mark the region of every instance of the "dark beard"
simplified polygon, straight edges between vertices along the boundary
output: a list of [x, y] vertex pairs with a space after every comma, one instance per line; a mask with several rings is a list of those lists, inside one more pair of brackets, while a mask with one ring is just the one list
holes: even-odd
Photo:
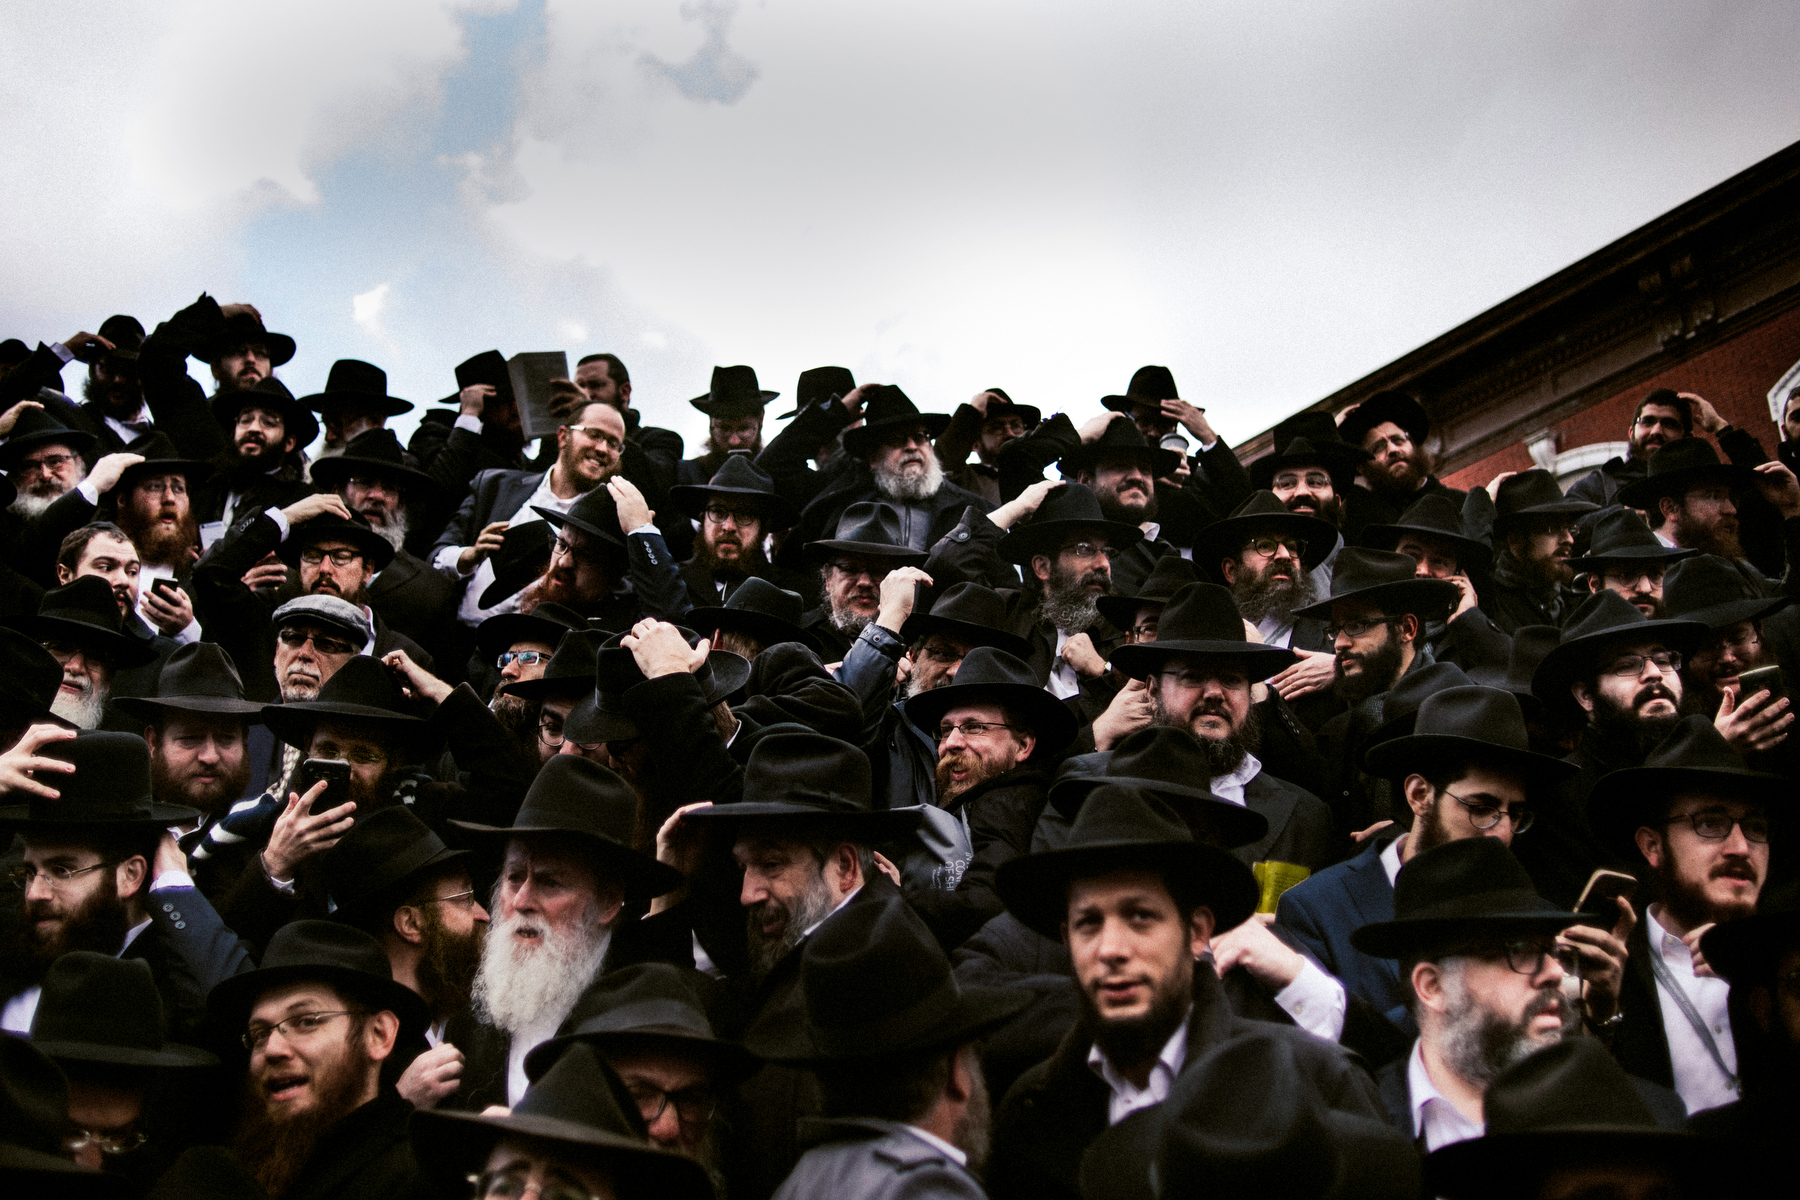
[[1231, 592], [1241, 616], [1252, 624], [1258, 624], [1272, 616], [1281, 624], [1290, 623], [1294, 609], [1304, 606], [1314, 598], [1315, 589], [1311, 575], [1301, 564], [1294, 564], [1292, 578], [1274, 572], [1274, 563], [1270, 563], [1257, 575], [1252, 577], [1247, 567], [1241, 566], [1231, 586]]
[[[941, 808], [949, 801], [1004, 773], [1004, 769], [996, 770], [973, 755], [961, 750], [950, 750], [940, 757], [935, 773], [937, 802]], [[951, 770], [958, 767], [970, 770], [970, 775], [959, 786], [950, 777]], [[947, 676], [945, 682], [952, 682]]]
[[1569, 1009], [1555, 989], [1545, 989], [1532, 998], [1517, 1023], [1481, 1008], [1463, 985], [1459, 985], [1442, 1043], [1443, 1054], [1450, 1068], [1461, 1078], [1478, 1086], [1485, 1086], [1498, 1074], [1541, 1048], [1540, 1044], [1528, 1038], [1525, 1033], [1531, 1022], [1553, 1002], [1563, 1003], [1565, 1035], [1568, 1031]]
[[779, 934], [771, 938], [762, 933], [760, 916], [772, 907], [778, 909], [782, 907], [771, 899], [746, 910], [746, 924], [753, 977], [760, 981], [792, 950], [798, 946], [806, 930], [821, 921], [832, 912], [837, 901], [826, 884], [821, 870], [813, 878]]
[[309, 594], [338, 596], [352, 605], [362, 608], [368, 606], [368, 593], [365, 586], [358, 584], [347, 594], [340, 594], [334, 587], [322, 588], [318, 585], [323, 579], [322, 575], [320, 580], [315, 582], [314, 586], [309, 590]]
[[1744, 559], [1744, 552], [1738, 536], [1736, 522], [1732, 522], [1732, 528], [1709, 528], [1689, 519], [1684, 508], [1676, 519], [1674, 525], [1674, 539], [1680, 546], [1698, 550], [1703, 553], [1717, 555], [1733, 562]]
[[1121, 503], [1116, 491], [1096, 492], [1102, 514], [1108, 520], [1135, 526], [1158, 519], [1159, 504], [1153, 484], [1146, 502], [1136, 507]]
[[161, 756], [153, 754], [150, 763], [152, 793], [158, 802], [196, 807], [209, 815], [223, 815], [231, 804], [245, 795], [251, 775], [251, 766], [247, 752], [236, 769], [228, 774], [221, 774], [217, 781], [198, 793], [190, 791], [173, 778]]
[[127, 535], [144, 563], [165, 565], [178, 569], [187, 565], [191, 551], [199, 546], [198, 523], [191, 510], [172, 528], [166, 527], [160, 519], [145, 518], [136, 509], [118, 511], [117, 522]]
[[415, 973], [422, 994], [434, 1016], [445, 1017], [469, 1008], [474, 980], [480, 966], [486, 923], [476, 922], [472, 933], [466, 937], [454, 934], [445, 927], [438, 904], [425, 904], [420, 909], [424, 935], [423, 954]]
[[1192, 1002], [1192, 976], [1185, 984], [1155, 998], [1150, 1011], [1140, 1018], [1123, 1022], [1106, 1022], [1101, 1020], [1093, 999], [1085, 987], [1079, 989], [1085, 1021], [1093, 1030], [1093, 1040], [1117, 1070], [1123, 1073], [1140, 1064], [1153, 1061], [1186, 1016]]
[[1396, 475], [1388, 470], [1370, 465], [1363, 475], [1371, 490], [1377, 493], [1398, 499], [1414, 499], [1425, 478], [1429, 475], [1430, 465], [1424, 448], [1416, 446], [1404, 459], [1400, 472]]
[[1330, 498], [1320, 501], [1317, 512], [1305, 511], [1291, 500], [1287, 503], [1290, 511], [1301, 512], [1305, 515], [1315, 515], [1335, 528], [1341, 530], [1343, 526], [1343, 499], [1334, 492]]
[[[1209, 778], [1229, 774], [1239, 768], [1247, 754], [1255, 754], [1261, 749], [1262, 713], [1257, 705], [1251, 703], [1243, 721], [1233, 733], [1223, 738], [1196, 735], [1202, 760]], [[1196, 715], [1210, 714], [1225, 715], [1225, 709], [1202, 701], [1183, 713], [1175, 714], [1163, 706], [1157, 691], [1152, 690], [1153, 725], [1191, 730]]]
[[102, 382], [94, 376], [90, 375], [83, 380], [83, 399], [99, 407], [105, 415], [120, 420], [134, 418], [142, 412], [143, 396], [141, 385], [127, 382], [115, 381]]
[[1420, 819], [1425, 823], [1420, 830], [1418, 845], [1415, 853], [1420, 853], [1455, 840], [1454, 834], [1446, 821], [1444, 798], [1441, 794], [1434, 801], [1430, 812]]
[[1357, 676], [1347, 676], [1341, 673], [1341, 659], [1339, 673], [1333, 684], [1333, 694], [1353, 706], [1368, 698], [1390, 690], [1397, 681], [1401, 673], [1402, 653], [1401, 643], [1390, 624], [1382, 647], [1362, 656], [1362, 670]]
[[982, 1071], [972, 1071], [973, 1090], [963, 1116], [955, 1128], [951, 1141], [967, 1155], [967, 1168], [979, 1178], [983, 1175], [991, 1145], [991, 1102]]
[[1593, 740], [1591, 746], [1604, 761], [1633, 766], [1640, 765], [1646, 756], [1665, 740], [1682, 718], [1678, 702], [1675, 713], [1662, 717], [1641, 717], [1635, 711], [1636, 705], [1646, 699], [1646, 692], [1655, 691], [1674, 701], [1674, 695], [1660, 685], [1652, 685], [1634, 694], [1631, 707], [1622, 707], [1595, 687], [1592, 693], [1596, 705], [1590, 719], [1592, 723], [1584, 738]]
[[517, 696], [496, 694], [489, 706], [490, 711], [512, 739], [526, 751], [531, 760], [535, 760], [536, 753], [537, 727], [540, 706], [535, 702]]
[[24, 902], [21, 924], [17, 928], [14, 951], [8, 956], [11, 962], [22, 965], [24, 987], [41, 983], [50, 965], [64, 953], [81, 949], [111, 956], [119, 953], [130, 925], [126, 906], [117, 893], [116, 878], [109, 870], [97, 890], [68, 915], [57, 932], [46, 937], [38, 935], [32, 927], [32, 922], [53, 913], [49, 902], [40, 900]]
[[714, 576], [738, 577], [761, 574], [769, 565], [760, 539], [743, 548], [737, 558], [729, 560], [721, 559], [713, 547], [703, 537], [695, 541], [693, 548], [693, 559]]
[[1098, 621], [1097, 596], [1087, 590], [1090, 584], [1100, 582], [1106, 584], [1101, 594], [1111, 594], [1110, 577], [1094, 570], [1078, 574], [1064, 569], [1059, 561], [1052, 566], [1051, 578], [1043, 584], [1045, 590], [1041, 605], [1042, 616], [1056, 628], [1073, 633], [1085, 631]]
[[320, 1100], [314, 1108], [289, 1118], [275, 1116], [253, 1081], [246, 1081], [245, 1113], [231, 1147], [265, 1191], [276, 1198], [284, 1194], [308, 1163], [321, 1138], [358, 1107], [372, 1061], [361, 1042], [359, 1026], [353, 1024], [345, 1055], [313, 1082]]

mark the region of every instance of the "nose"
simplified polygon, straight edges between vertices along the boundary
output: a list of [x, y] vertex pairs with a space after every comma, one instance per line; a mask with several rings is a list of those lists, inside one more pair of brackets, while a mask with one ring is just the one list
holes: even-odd
[[650, 1141], [664, 1147], [673, 1147], [679, 1142], [681, 1125], [672, 1102], [648, 1126], [647, 1131]]
[[491, 918], [490, 914], [482, 904], [477, 901], [472, 905], [472, 919], [477, 922], [485, 924], [490, 922]]
[[1292, 561], [1297, 559], [1293, 549], [1285, 544], [1278, 543], [1272, 559], [1280, 559], [1285, 558]]
[[1558, 987], [1567, 975], [1556, 953], [1545, 953], [1539, 971], [1534, 978], [1534, 985], [1541, 988]]
[[208, 736], [202, 743], [196, 759], [203, 764], [214, 764], [220, 761], [222, 755], [214, 737]]
[[501, 671], [501, 678], [507, 682], [517, 681], [520, 677], [521, 665], [519, 661], [515, 659], [507, 662]]
[[34, 875], [27, 885], [25, 895], [27, 901], [38, 899], [48, 900], [52, 898], [53, 892], [48, 878], [43, 872]]
[[1722, 846], [1723, 853], [1735, 857], [1748, 857], [1750, 850], [1750, 844], [1743, 832], [1741, 823], [1733, 823], [1730, 832], [1724, 840]]
[[1415, 578], [1429, 578], [1433, 577], [1428, 563], [1424, 560], [1420, 560], [1416, 565], [1415, 572]]
[[1341, 650], [1346, 649], [1354, 644], [1348, 633], [1340, 630], [1333, 642], [1334, 650]]
[[536, 902], [535, 891], [532, 885], [532, 878], [528, 875], [524, 882], [511, 889], [504, 902], [514, 914], [537, 912], [539, 907]]
[[1109, 916], [1104, 922], [1096, 947], [1097, 956], [1103, 961], [1115, 963], [1122, 961], [1128, 957], [1125, 940], [1119, 936], [1121, 931], [1119, 922]]
[[1651, 659], [1646, 656], [1643, 668], [1640, 674], [1640, 678], [1647, 676], [1652, 679], [1661, 680], [1664, 676], [1664, 671]]
[[740, 891], [740, 906], [748, 909], [760, 903], [768, 897], [769, 893], [765, 882], [757, 872], [746, 869]]
[[568, 738], [565, 733], [565, 739], [558, 751], [558, 754], [581, 755], [582, 750], [579, 744], [573, 740]]

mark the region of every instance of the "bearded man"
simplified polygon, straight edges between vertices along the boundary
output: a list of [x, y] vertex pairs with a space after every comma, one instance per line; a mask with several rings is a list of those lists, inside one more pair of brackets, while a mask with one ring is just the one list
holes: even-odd
[[1389, 391], [1377, 393], [1345, 414], [1338, 431], [1343, 440], [1370, 455], [1361, 472], [1375, 498], [1388, 508], [1387, 520], [1394, 520], [1424, 494], [1441, 494], [1460, 505], [1467, 493], [1447, 487], [1433, 475], [1434, 459], [1427, 445], [1431, 430], [1430, 418], [1418, 401], [1403, 393]]
[[1573, 553], [1577, 523], [1583, 517], [1596, 511], [1592, 504], [1564, 496], [1553, 474], [1534, 468], [1501, 480], [1495, 489], [1495, 513], [1492, 534], [1496, 549], [1491, 584], [1483, 594], [1483, 608], [1503, 633], [1511, 635], [1524, 626], [1536, 624], [1562, 625], [1580, 598], [1569, 590], [1575, 575]]
[[1161, 557], [1176, 551], [1173, 545], [1162, 538], [1156, 480], [1173, 475], [1184, 459], [1178, 452], [1148, 443], [1129, 419], [1119, 414], [1108, 414], [1083, 428], [1084, 442], [1062, 458], [1058, 465], [1060, 473], [1093, 489], [1105, 519], [1140, 528], [1145, 537], [1112, 558], [1113, 590], [1129, 594], [1139, 587]]
[[1733, 462], [1753, 467], [1767, 458], [1754, 435], [1729, 425], [1712, 404], [1696, 393], [1657, 388], [1647, 393], [1637, 404], [1627, 431], [1627, 449], [1625, 457], [1615, 457], [1569, 486], [1569, 498], [1587, 501], [1603, 508], [1622, 502], [1632, 506], [1622, 495], [1623, 489], [1646, 479], [1651, 458], [1660, 450], [1704, 433], [1715, 438]]
[[212, 642], [181, 646], [162, 664], [152, 695], [140, 698], [120, 698], [114, 707], [145, 724], [143, 735], [151, 751], [151, 782], [157, 802], [189, 806], [201, 812], [203, 825], [221, 817], [247, 793], [252, 774], [249, 746], [249, 726], [260, 723], [261, 705], [246, 700], [241, 679], [227, 653]]
[[1215, 570], [1226, 582], [1243, 619], [1256, 627], [1263, 644], [1293, 650], [1300, 661], [1275, 677], [1271, 684], [1288, 700], [1325, 689], [1335, 677], [1331, 646], [1322, 621], [1297, 618], [1296, 611], [1316, 600], [1320, 567], [1334, 554], [1340, 538], [1335, 527], [1316, 516], [1292, 508], [1277, 495], [1267, 490], [1253, 492], [1226, 518], [1207, 527], [1195, 544], [1195, 562]]
[[677, 471], [678, 484], [688, 486], [701, 485], [718, 473], [730, 456], [741, 454], [753, 459], [762, 453], [765, 407], [780, 393], [761, 389], [753, 367], [741, 366], [713, 367], [708, 393], [691, 399], [690, 404], [708, 417], [708, 433], [701, 456], [681, 461]]
[[892, 505], [872, 503], [853, 504], [844, 510], [832, 537], [806, 543], [806, 560], [818, 565], [824, 602], [804, 616], [802, 624], [820, 646], [821, 658], [830, 663], [842, 662], [851, 645], [879, 614], [882, 583], [895, 568], [922, 566], [927, 554], [910, 546], [904, 538], [900, 514]]
[[[212, 469], [203, 463], [179, 458], [172, 443], [160, 432], [133, 444], [132, 451], [145, 459], [125, 469], [111, 497], [118, 525], [131, 540], [140, 564], [135, 611], [142, 620], [181, 644], [198, 640], [202, 633], [186, 590], [182, 586], [200, 552], [200, 534], [191, 503], [192, 493], [210, 477]], [[161, 589], [155, 586], [158, 580], [166, 581]]]
[[200, 819], [196, 809], [155, 803], [151, 795], [148, 747], [136, 734], [82, 732], [39, 748], [39, 756], [71, 765], [68, 771], [43, 770], [43, 780], [14, 790], [14, 804], [0, 808], [0, 836], [20, 835], [23, 862], [9, 869], [13, 882], [23, 893], [23, 916], [5, 962], [0, 1028], [22, 1036], [30, 1031], [48, 966], [65, 951], [80, 949], [148, 961], [175, 1036], [194, 1034], [205, 1017], [205, 991], [249, 965], [248, 953], [192, 884], [185, 858], [166, 829]]
[[5, 512], [4, 539], [15, 571], [43, 587], [56, 585], [55, 565], [62, 542], [73, 531], [93, 522], [102, 496], [115, 488], [123, 471], [140, 461], [140, 456], [127, 452], [104, 455], [88, 471], [83, 456], [96, 443], [92, 435], [68, 427], [41, 408], [25, 408], [16, 415], [8, 441], [0, 445], [0, 464], [17, 493]]
[[81, 423], [97, 436], [99, 446], [106, 452], [117, 452], [150, 430], [150, 421], [145, 409], [145, 392], [139, 377], [138, 358], [145, 336], [142, 324], [129, 315], [117, 314], [103, 322], [98, 331], [108, 348], [91, 359], [83, 383], [83, 402], [76, 411]]
[[88, 730], [99, 728], [120, 672], [149, 665], [158, 657], [153, 647], [121, 631], [120, 610], [112, 588], [99, 575], [83, 575], [45, 594], [34, 616], [13, 618], [12, 625], [38, 641], [61, 665], [64, 677], [50, 710], [77, 727]]
[[1757, 470], [1735, 463], [1722, 463], [1708, 441], [1690, 437], [1654, 453], [1646, 477], [1619, 492], [1621, 502], [1645, 511], [1656, 537], [1665, 544], [1727, 559], [1762, 595], [1780, 596], [1780, 584], [1766, 577], [1747, 560], [1739, 536], [1739, 498], [1757, 490], [1785, 517], [1800, 514], [1800, 501], [1795, 500], [1793, 473], [1776, 463]]
[[801, 572], [770, 565], [764, 543], [792, 526], [799, 516], [797, 505], [776, 493], [773, 479], [743, 454], [731, 454], [708, 480], [703, 483], [678, 485], [670, 490], [671, 502], [699, 524], [691, 558], [678, 567], [688, 607], [714, 608], [729, 600], [743, 582], [751, 576], [767, 580], [784, 589], [811, 595], [817, 587]]
[[380, 1082], [385, 1063], [419, 1040], [427, 1020], [419, 995], [393, 980], [382, 948], [364, 932], [332, 921], [300, 921], [283, 927], [270, 942], [259, 967], [215, 986], [208, 1005], [220, 1026], [236, 1030], [249, 1054], [240, 1120], [232, 1147], [267, 1194], [298, 1200], [421, 1196], [430, 1193], [407, 1136], [413, 1106]]
[[[99, 521], [69, 533], [57, 555], [56, 580], [65, 586], [89, 575], [103, 580], [110, 588], [120, 612], [119, 633], [137, 647], [131, 657], [140, 663], [164, 658], [180, 643], [146, 622], [143, 613], [150, 612], [167, 619], [168, 625], [178, 631], [197, 635], [187, 594], [178, 587], [157, 595], [154, 607], [147, 607], [141, 587], [142, 570], [135, 547], [118, 526]], [[154, 671], [135, 670], [113, 681], [113, 691], [123, 695], [141, 695], [153, 682]]]
[[510, 825], [452, 822], [484, 842], [503, 845], [505, 858], [488, 909], [493, 914], [472, 988], [473, 1013], [452, 1019], [445, 1035], [466, 1053], [462, 1087], [444, 1106], [477, 1112], [491, 1104], [515, 1105], [527, 1087], [525, 1055], [553, 1035], [603, 968], [625, 903], [648, 900], [681, 885], [679, 873], [630, 848], [638, 801], [628, 783], [598, 763], [577, 755], [555, 755], [539, 772]]

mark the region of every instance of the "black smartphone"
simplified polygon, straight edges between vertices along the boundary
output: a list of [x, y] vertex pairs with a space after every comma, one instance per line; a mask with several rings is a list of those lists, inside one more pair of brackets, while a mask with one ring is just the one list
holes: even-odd
[[174, 595], [181, 590], [178, 584], [171, 578], [159, 577], [152, 582], [152, 591], [174, 602]]
[[316, 815], [347, 803], [351, 768], [346, 760], [307, 758], [301, 765], [295, 790], [301, 796], [321, 780], [327, 781], [325, 789], [314, 802], [310, 811]]
[[1784, 676], [1780, 665], [1773, 665], [1742, 672], [1739, 676], [1739, 700], [1752, 696], [1761, 691], [1769, 691], [1771, 702], [1786, 695]]
[[1634, 896], [1638, 885], [1637, 879], [1630, 874], [1604, 868], [1598, 868], [1593, 871], [1572, 911], [1611, 915], [1617, 912], [1616, 898], [1622, 896], [1629, 900]]

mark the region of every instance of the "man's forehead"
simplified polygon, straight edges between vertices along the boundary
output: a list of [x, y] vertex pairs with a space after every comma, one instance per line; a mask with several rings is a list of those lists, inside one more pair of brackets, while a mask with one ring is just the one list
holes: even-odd
[[941, 632], [934, 632], [926, 635], [922, 644], [928, 649], [936, 648], [949, 651], [959, 658], [965, 656], [973, 647], [972, 643], [968, 643]]
[[35, 450], [29, 453], [23, 461], [30, 462], [40, 462], [44, 457], [59, 454], [75, 455], [75, 451], [66, 444], [55, 442], [43, 443]]
[[61, 860], [75, 860], [87, 857], [99, 858], [99, 852], [94, 847], [75, 838], [59, 838], [51, 836], [21, 834], [25, 859], [37, 863], [43, 863]]
[[1102, 548], [1110, 548], [1110, 540], [1104, 531], [1096, 528], [1069, 534], [1060, 543], [1059, 552], [1066, 552], [1083, 543]]
[[341, 549], [345, 549], [360, 552], [361, 548], [356, 544], [341, 538], [329, 537], [317, 537], [302, 544], [307, 548], [317, 549], [327, 553], [331, 553]]
[[578, 872], [587, 877], [594, 874], [589, 858], [578, 851], [545, 838], [546, 837], [513, 837], [507, 843], [505, 859], [508, 866], [528, 865], [537, 870], [554, 870], [568, 872]]
[[386, 739], [377, 734], [338, 721], [322, 720], [314, 728], [310, 743], [316, 745], [325, 742], [353, 746], [386, 747]]
[[1658, 653], [1666, 652], [1668, 648], [1662, 641], [1652, 640], [1637, 642], [1621, 642], [1605, 648], [1600, 655], [1602, 664], [1627, 655], [1647, 656]]
[[322, 981], [302, 981], [270, 989], [260, 994], [252, 1007], [250, 1015], [252, 1019], [273, 1022], [294, 1011], [337, 1009], [343, 1005], [343, 999], [334, 987]]
[[273, 408], [257, 404], [245, 404], [239, 409], [238, 420], [253, 416], [267, 423], [278, 425], [284, 425], [284, 419], [281, 413]]
[[1139, 870], [1120, 870], [1101, 875], [1072, 879], [1069, 886], [1068, 899], [1071, 908], [1158, 900], [1168, 904], [1174, 903], [1166, 882], [1159, 873]]
[[1361, 600], [1340, 600], [1333, 602], [1331, 609], [1332, 620], [1338, 622], [1369, 619], [1391, 615], [1384, 612], [1381, 606]]
[[1667, 421], [1679, 424], [1680, 420], [1680, 413], [1674, 406], [1658, 403], [1644, 405], [1639, 416], [1640, 421], [1658, 422]]
[[994, 703], [972, 703], [949, 708], [941, 719], [954, 725], [969, 720], [1005, 723], [1007, 719], [1007, 712], [1001, 705]]
[[1396, 544], [1396, 549], [1401, 550], [1409, 546], [1414, 546], [1428, 553], [1452, 557], [1456, 557], [1456, 549], [1453, 543], [1442, 537], [1426, 533], [1408, 532], [1400, 536]]
[[1291, 476], [1297, 477], [1302, 480], [1309, 476], [1319, 475], [1324, 477], [1328, 486], [1331, 480], [1331, 471], [1324, 463], [1302, 463], [1282, 467], [1275, 475], [1276, 482]]
[[184, 473], [176, 471], [139, 475], [132, 485], [134, 489], [143, 488], [147, 486], [160, 484], [166, 486], [173, 486], [178, 482], [185, 485], [186, 477]]
[[1710, 811], [1724, 812], [1734, 817], [1762, 815], [1767, 811], [1765, 806], [1710, 792], [1683, 792], [1675, 795], [1669, 800], [1668, 810], [1671, 815], [1684, 815]]
[[1366, 449], [1371, 443], [1378, 443], [1385, 442], [1396, 434], [1406, 437], [1410, 440], [1410, 436], [1397, 423], [1390, 421], [1384, 421], [1372, 427], [1364, 434], [1363, 444]]
[[541, 653], [550, 653], [554, 651], [554, 646], [547, 642], [535, 639], [523, 639], [513, 642], [508, 646], [509, 651], [537, 651]]
[[804, 844], [797, 839], [769, 835], [765, 834], [753, 835], [740, 835], [733, 846], [733, 855], [740, 863], [752, 856], [770, 854], [791, 855], [804, 848]]
[[212, 713], [171, 709], [166, 712], [163, 723], [163, 733], [165, 737], [195, 736], [207, 733], [239, 733], [246, 725], [246, 716], [238, 714]]
[[109, 533], [100, 533], [91, 538], [84, 549], [78, 568], [86, 565], [98, 558], [108, 558], [119, 559], [134, 563], [139, 560], [135, 548], [131, 542]]

